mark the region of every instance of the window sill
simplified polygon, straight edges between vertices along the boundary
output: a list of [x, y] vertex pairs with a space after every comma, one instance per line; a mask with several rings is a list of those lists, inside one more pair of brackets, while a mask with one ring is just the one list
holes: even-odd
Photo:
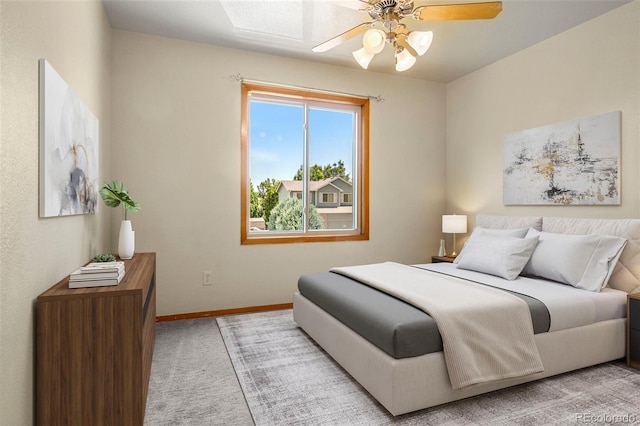
[[320, 242], [358, 241], [364, 241], [369, 240], [369, 236], [367, 232], [362, 234], [342, 234], [326, 235], [328, 234], [314, 236], [310, 235], [306, 235], [302, 236], [298, 235], [292, 236], [284, 236], [280, 235], [276, 236], [253, 236], [243, 237], [241, 240], [241, 245], [275, 244], [290, 244], [297, 243]]

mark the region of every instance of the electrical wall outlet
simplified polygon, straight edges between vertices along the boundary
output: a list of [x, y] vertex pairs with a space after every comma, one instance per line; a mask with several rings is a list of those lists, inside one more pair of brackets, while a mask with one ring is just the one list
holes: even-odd
[[210, 271], [203, 271], [202, 280], [202, 285], [205, 286], [211, 286], [213, 283], [212, 272]]

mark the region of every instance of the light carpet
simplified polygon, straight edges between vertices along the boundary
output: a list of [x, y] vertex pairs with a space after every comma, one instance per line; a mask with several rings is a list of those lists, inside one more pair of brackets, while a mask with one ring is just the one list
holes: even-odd
[[620, 424], [640, 423], [640, 374], [635, 370], [627, 368], [622, 362], [613, 362], [427, 409], [394, 418], [297, 326], [293, 319], [291, 310], [218, 317], [217, 322], [253, 418], [256, 425], [453, 425], [560, 425], [581, 423]]
[[144, 426], [166, 426], [189, 425], [197, 426], [220, 425], [248, 426], [253, 424], [252, 420], [214, 318], [201, 318], [197, 319], [158, 323], [145, 416]]

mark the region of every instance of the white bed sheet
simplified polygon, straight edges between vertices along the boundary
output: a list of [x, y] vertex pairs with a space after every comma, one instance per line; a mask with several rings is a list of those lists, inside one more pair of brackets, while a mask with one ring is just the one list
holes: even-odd
[[538, 279], [520, 276], [511, 282], [502, 278], [473, 271], [458, 269], [454, 263], [435, 263], [415, 265], [416, 267], [457, 277], [512, 291], [532, 297], [544, 303], [549, 311], [551, 320], [549, 332], [588, 325], [601, 321], [626, 317], [627, 293], [623, 291], [607, 288], [598, 293], [575, 288], [570, 286], [542, 279]]

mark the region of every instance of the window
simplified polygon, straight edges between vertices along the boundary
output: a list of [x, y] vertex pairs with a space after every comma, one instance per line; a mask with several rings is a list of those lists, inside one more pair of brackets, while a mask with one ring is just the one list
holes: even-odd
[[[242, 83], [241, 244], [355, 240], [368, 240], [368, 144], [369, 100], [365, 98], [253, 84]], [[350, 206], [323, 206], [322, 203], [337, 204], [341, 192], [348, 196]], [[261, 218], [265, 224], [265, 230], [250, 226]]]
[[335, 203], [336, 194], [334, 193], [323, 193], [322, 196], [322, 202], [325, 203]]
[[352, 194], [350, 193], [343, 193], [342, 202], [348, 204], [348, 203], [352, 203]]

